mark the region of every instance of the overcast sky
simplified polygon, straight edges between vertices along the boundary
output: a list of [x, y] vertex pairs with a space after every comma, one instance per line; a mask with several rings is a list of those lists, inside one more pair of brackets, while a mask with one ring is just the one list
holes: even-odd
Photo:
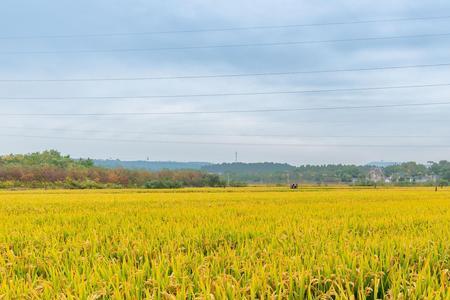
[[[450, 101], [450, 65], [418, 68], [264, 76], [176, 79], [66, 82], [0, 82], [0, 153], [24, 153], [53, 148], [76, 157], [192, 161], [231, 162], [237, 150], [240, 162], [273, 161], [297, 164], [342, 163], [364, 163], [375, 160], [396, 161], [450, 159], [450, 105], [247, 113], [168, 115], [65, 116], [60, 114], [90, 114], [243, 110], [406, 104]], [[450, 18], [405, 21], [219, 31], [201, 31], [211, 29], [304, 24], [345, 23], [360, 21], [444, 16], [450, 9], [450, 1], [293, 1], [230, 1], [58, 0], [1, 0], [0, 8], [0, 80], [45, 79], [164, 77], [349, 69], [446, 64], [450, 64], [450, 36], [436, 34], [450, 33]], [[96, 99], [87, 97], [116, 97], [188, 95], [346, 89], [430, 84], [443, 86], [391, 89], [354, 90], [288, 94], [173, 97]], [[288, 45], [155, 50], [151, 51], [109, 51], [120, 49], [186, 48], [203, 46], [337, 40], [347, 41]], [[353, 39], [413, 35], [436, 35], [426, 37], [348, 41]], [[113, 35], [123, 33], [165, 32], [157, 34]], [[66, 97], [82, 99], [59, 99]]]

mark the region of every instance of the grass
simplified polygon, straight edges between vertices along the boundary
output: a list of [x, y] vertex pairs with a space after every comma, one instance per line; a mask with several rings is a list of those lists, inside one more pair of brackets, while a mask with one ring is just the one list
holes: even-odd
[[32, 191], [0, 192], [0, 299], [34, 298], [38, 299], [141, 299], [145, 298], [168, 299], [278, 298], [303, 299], [323, 298], [356, 299], [436, 299], [450, 299], [450, 190], [445, 189], [434, 192], [434, 188], [372, 189], [312, 188], [296, 191], [279, 188], [237, 188], [233, 189], [184, 189], [172, 191], [116, 190], [86, 191]]

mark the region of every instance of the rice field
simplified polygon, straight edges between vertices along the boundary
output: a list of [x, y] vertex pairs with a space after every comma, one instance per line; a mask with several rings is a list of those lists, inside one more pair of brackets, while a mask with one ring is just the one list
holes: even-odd
[[262, 187], [233, 189], [186, 189], [171, 191], [124, 190], [72, 191], [0, 191], [0, 299], [276, 299], [450, 299], [450, 189], [436, 191], [432, 188], [385, 189], [309, 188], [297, 191]]

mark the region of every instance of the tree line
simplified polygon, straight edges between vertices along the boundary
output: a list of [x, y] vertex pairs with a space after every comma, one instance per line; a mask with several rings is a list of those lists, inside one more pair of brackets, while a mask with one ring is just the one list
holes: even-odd
[[[437, 162], [431, 162], [427, 165], [421, 164], [414, 162], [407, 162], [381, 167], [366, 165], [361, 166], [355, 165], [332, 164], [322, 165], [305, 165], [296, 167], [288, 164], [262, 163], [226, 163], [206, 166], [201, 169], [203, 170], [221, 175], [222, 178], [226, 178], [237, 181], [251, 183], [274, 183], [285, 184], [289, 182], [294, 182], [320, 184], [322, 183], [339, 184], [370, 185], [376, 182], [378, 183], [400, 185], [430, 185], [435, 184], [444, 185], [448, 185], [450, 178], [450, 162], [445, 160]], [[380, 178], [372, 178], [371, 174], [375, 169], [380, 174]]]
[[[377, 167], [368, 165], [363, 166], [338, 164], [293, 166], [288, 164], [272, 163], [234, 163], [212, 164], [203, 166], [201, 170], [165, 170], [155, 171], [119, 168], [108, 168], [95, 165], [95, 161], [88, 159], [74, 159], [69, 156], [65, 156], [54, 150], [50, 150], [37, 153], [0, 156], [0, 188], [27, 187], [46, 188], [162, 188], [197, 187], [222, 187], [227, 185], [240, 186], [247, 184], [285, 184], [294, 183], [370, 185], [375, 183], [380, 184], [409, 185], [448, 185], [450, 180], [450, 161], [430, 162], [426, 165], [412, 162]], [[372, 174], [375, 169], [377, 177], [372, 178]]]
[[65, 156], [54, 150], [45, 151], [22, 155], [10, 155], [0, 156], [0, 188], [30, 187], [36, 188], [158, 188], [199, 187], [220, 187], [225, 185], [224, 181], [220, 179], [219, 175], [195, 170], [164, 170], [156, 172], [151, 172], [143, 170], [130, 170], [121, 168], [111, 169], [94, 166], [93, 160], [87, 159], [73, 159], [69, 156]]

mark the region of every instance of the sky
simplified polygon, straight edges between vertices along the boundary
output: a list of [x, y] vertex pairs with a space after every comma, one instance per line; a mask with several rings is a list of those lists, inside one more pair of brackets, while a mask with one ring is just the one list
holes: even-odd
[[[450, 158], [450, 105], [433, 103], [450, 102], [450, 34], [450, 18], [444, 14], [450, 10], [449, 1], [368, 1], [354, 0], [332, 1], [234, 1], [65, 0], [1, 0], [0, 5], [0, 154], [30, 152], [55, 149], [75, 157], [108, 158], [127, 160], [139, 160], [232, 162], [237, 151], [239, 161], [250, 162], [276, 161], [297, 164], [353, 163], [362, 164], [372, 161], [436, 161]], [[214, 75], [277, 73], [290, 73], [277, 75], [216, 77]], [[137, 80], [103, 80], [73, 81], [69, 79], [125, 79], [148, 78]], [[399, 20], [397, 19], [426, 18], [421, 20]], [[44, 81], [53, 79], [70, 81]]]

